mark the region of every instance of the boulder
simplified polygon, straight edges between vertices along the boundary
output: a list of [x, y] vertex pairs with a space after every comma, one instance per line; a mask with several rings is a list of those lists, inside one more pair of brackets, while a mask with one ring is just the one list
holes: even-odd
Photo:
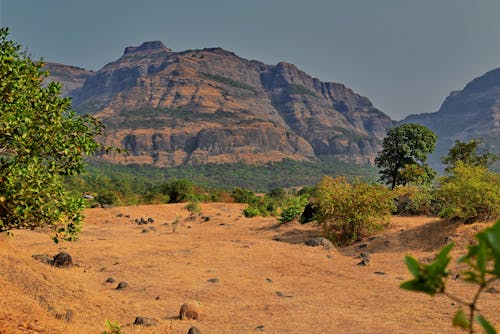
[[204, 316], [204, 315], [201, 302], [197, 301], [188, 301], [181, 306], [179, 313], [179, 317], [181, 320], [185, 319], [202, 320]]
[[305, 242], [305, 245], [313, 247], [316, 247], [323, 246], [325, 249], [330, 250], [335, 248], [332, 242], [329, 240], [323, 237], [315, 237]]
[[196, 327], [195, 326], [191, 327], [188, 331], [187, 334], [201, 334], [201, 331]]
[[61, 253], [56, 254], [53, 258], [52, 264], [57, 267], [68, 267], [73, 265], [72, 257], [67, 253], [63, 252], [59, 252]]

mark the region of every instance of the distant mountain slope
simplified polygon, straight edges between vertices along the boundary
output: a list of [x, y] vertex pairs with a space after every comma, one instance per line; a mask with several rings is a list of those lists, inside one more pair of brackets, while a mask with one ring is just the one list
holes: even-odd
[[479, 77], [467, 84], [463, 90], [452, 92], [443, 103], [438, 112], [407, 116], [401, 123], [416, 123], [424, 125], [434, 131], [438, 136], [438, 151], [432, 156], [432, 161], [435, 166], [439, 165], [440, 157], [445, 156], [455, 140], [468, 140], [474, 138], [482, 138], [485, 143], [485, 148], [496, 154], [500, 153], [500, 67]]
[[343, 161], [362, 164], [373, 162], [385, 133], [394, 124], [389, 117], [374, 107], [368, 98], [360, 96], [342, 84], [322, 82], [308, 75], [291, 64], [282, 62], [276, 65], [267, 65], [257, 61], [249, 61], [220, 48], [174, 52], [159, 42], [146, 42], [138, 47], [127, 47], [122, 57], [96, 72], [77, 73], [87, 77], [76, 84], [74, 68], [64, 75], [63, 65], [47, 64], [48, 70], [56, 69], [56, 78], [69, 85], [65, 94], [72, 97], [75, 110], [82, 113], [91, 113], [101, 118], [107, 126], [106, 144], [124, 148], [130, 152], [129, 156], [109, 155], [104, 159], [120, 163], [144, 163], [160, 166], [236, 162], [263, 163], [290, 158], [296, 160], [313, 160], [323, 157], [336, 158]]

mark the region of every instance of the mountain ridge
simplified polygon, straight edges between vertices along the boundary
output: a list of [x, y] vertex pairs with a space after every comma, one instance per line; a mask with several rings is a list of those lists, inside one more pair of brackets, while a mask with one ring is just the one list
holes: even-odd
[[[73, 79], [71, 89], [66, 89], [65, 94], [73, 98], [73, 107], [77, 112], [95, 114], [111, 129], [103, 140], [105, 144], [127, 149], [130, 155], [109, 154], [102, 158], [108, 161], [122, 163], [146, 163], [161, 167], [191, 164], [244, 162], [260, 164], [289, 158], [295, 160], [310, 161], [325, 157], [358, 164], [372, 163], [386, 132], [394, 123], [389, 117], [373, 106], [370, 100], [340, 83], [321, 82], [286, 61], [271, 66], [255, 60], [248, 60], [221, 48], [211, 48], [174, 52], [158, 40], [126, 48], [120, 58], [107, 64], [97, 71], [85, 73], [86, 77], [76, 85]], [[72, 75], [64, 72], [59, 64], [53, 79], [66, 83]], [[54, 68], [54, 64], [47, 64], [49, 72]]]

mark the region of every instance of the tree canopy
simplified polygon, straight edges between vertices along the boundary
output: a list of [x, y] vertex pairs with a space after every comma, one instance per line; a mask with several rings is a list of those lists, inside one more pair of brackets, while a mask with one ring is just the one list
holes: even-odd
[[52, 226], [56, 232], [54, 240], [74, 240], [80, 230], [82, 218], [81, 211], [84, 205], [83, 199], [77, 196], [71, 197], [63, 187], [62, 176], [82, 173], [84, 166], [83, 155], [94, 153], [101, 148], [95, 138], [102, 133], [102, 125], [98, 120], [90, 116], [78, 116], [71, 109], [71, 100], [60, 96], [61, 84], [53, 82], [46, 85], [42, 82], [48, 74], [42, 70], [44, 63], [33, 61], [27, 53], [21, 50], [21, 46], [8, 38], [8, 28], [0, 28], [0, 231], [22, 228], [34, 228], [40, 226]]
[[411, 182], [420, 183], [426, 183], [431, 181], [434, 177], [435, 173], [426, 162], [428, 154], [433, 152], [436, 144], [437, 136], [430, 130], [422, 125], [414, 124], [403, 124], [390, 130], [383, 141], [383, 148], [376, 158], [375, 163], [380, 169], [379, 173], [381, 174], [380, 180], [390, 185], [392, 189], [397, 185], [404, 184]]
[[492, 154], [487, 152], [482, 154], [478, 153], [478, 149], [482, 142], [480, 139], [472, 139], [467, 142], [456, 140], [454, 146], [450, 148], [449, 152], [447, 156], [442, 158], [443, 164], [447, 165], [446, 170], [448, 172], [452, 171], [456, 166], [459, 161], [466, 165], [477, 166], [481, 166], [488, 167], [496, 161], [497, 157]]

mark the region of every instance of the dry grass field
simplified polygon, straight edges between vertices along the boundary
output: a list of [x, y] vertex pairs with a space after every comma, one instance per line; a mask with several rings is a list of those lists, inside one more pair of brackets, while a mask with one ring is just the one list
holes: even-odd
[[[403, 262], [404, 255], [411, 254], [420, 259], [428, 259], [448, 241], [453, 240], [457, 245], [454, 256], [473, 240], [472, 236], [486, 224], [457, 225], [426, 217], [394, 217], [389, 228], [369, 239], [348, 247], [335, 250], [304, 246], [304, 241], [321, 233], [317, 226], [294, 223], [279, 226], [274, 218], [244, 218], [241, 213], [243, 206], [238, 204], [202, 204], [203, 216], [211, 218], [207, 221], [200, 216], [190, 217], [183, 204], [87, 209], [85, 228], [78, 242], [55, 245], [45, 231], [17, 231], [14, 237], [0, 236], [0, 333], [102, 333], [106, 319], [117, 320], [122, 326], [122, 333], [159, 333], [184, 334], [194, 324], [203, 334], [236, 333], [459, 333], [451, 327], [451, 318], [458, 307], [450, 299], [402, 291], [398, 285], [409, 276]], [[500, 323], [500, 293], [483, 293], [479, 306], [485, 316], [499, 327]], [[72, 268], [56, 268], [32, 259], [33, 254], [54, 255], [61, 250], [70, 253], [75, 264]], [[202, 320], [178, 320], [180, 305], [189, 300], [199, 300], [203, 305], [205, 316]], [[466, 298], [471, 297], [467, 284], [453, 279], [459, 269], [453, 264], [449, 290]], [[137, 315], [155, 319], [156, 325], [148, 327], [132, 325]], [[370, 263], [365, 266], [358, 266], [360, 252], [370, 255]], [[142, 217], [155, 219], [153, 224], [138, 225], [133, 220]], [[119, 281], [126, 281], [130, 287], [120, 290], [115, 289]], [[64, 320], [68, 309], [73, 313], [70, 323]], [[177, 217], [181, 219], [174, 233], [172, 223]], [[111, 276], [115, 283], [105, 282]]]

